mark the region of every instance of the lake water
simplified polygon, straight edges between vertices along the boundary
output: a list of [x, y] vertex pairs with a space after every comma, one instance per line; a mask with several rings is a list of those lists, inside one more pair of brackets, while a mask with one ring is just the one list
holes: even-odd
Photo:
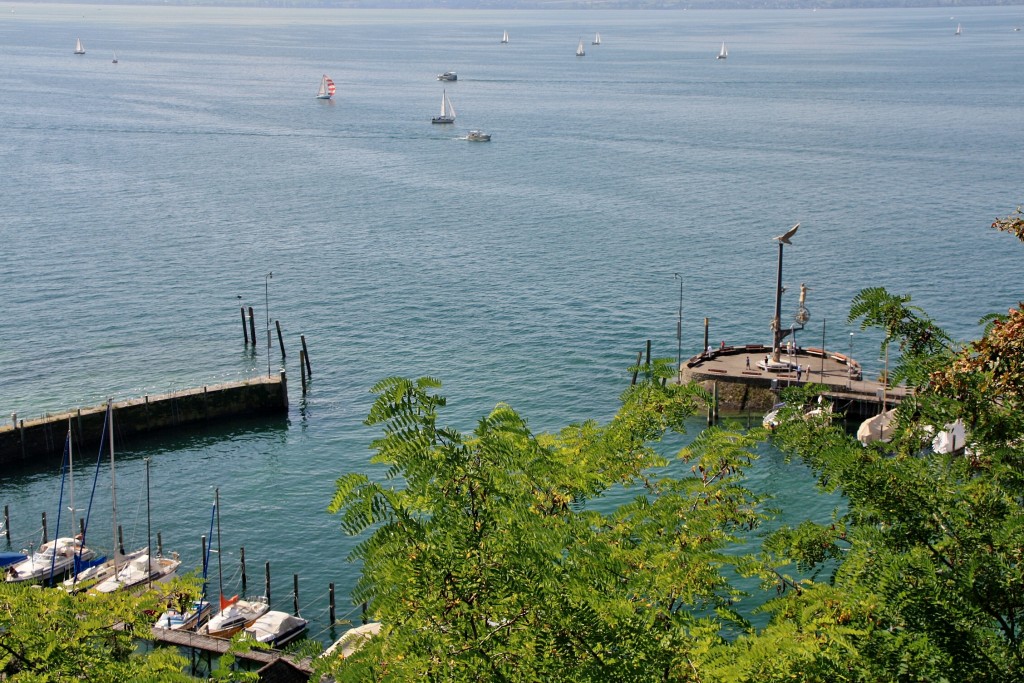
[[[1024, 53], [1024, 9], [1010, 7], [850, 11], [594, 12], [348, 11], [8, 4], [0, 8], [0, 286], [5, 317], [0, 339], [0, 415], [29, 416], [267, 372], [266, 310], [284, 329], [293, 401], [287, 421], [230, 424], [153, 440], [121, 440], [117, 473], [121, 519], [133, 546], [145, 542], [144, 458], [152, 459], [153, 529], [194, 568], [216, 486], [221, 490], [225, 578], [237, 583], [238, 547], [246, 546], [250, 593], [261, 591], [263, 562], [272, 561], [274, 607], [291, 609], [291, 574], [301, 574], [300, 598], [314, 636], [328, 640], [327, 583], [346, 596], [358, 571], [344, 559], [354, 543], [325, 512], [337, 475], [353, 470], [369, 472], [368, 388], [385, 375], [434, 375], [445, 382], [449, 423], [467, 431], [500, 400], [512, 404], [538, 432], [612, 414], [638, 351], [652, 338], [656, 355], [673, 357], [681, 275], [684, 357], [701, 349], [705, 316], [715, 344], [768, 342], [778, 248], [771, 239], [799, 221], [803, 225], [785, 255], [784, 317], [794, 314], [799, 283], [807, 283], [812, 340], [853, 353], [871, 374], [879, 371], [878, 339], [845, 323], [851, 297], [868, 285], [908, 294], [959, 339], [976, 335], [978, 317], [1018, 303], [1020, 246], [986, 226], [1021, 202]], [[0, 503], [11, 506], [14, 547], [37, 543], [40, 511], [56, 519], [58, 474], [50, 466], [0, 474]], [[835, 501], [810, 495], [808, 474], [766, 447], [752, 482], [775, 493], [790, 518], [826, 517]], [[110, 538], [108, 478], [104, 464], [90, 534], [99, 546]], [[260, 341], [255, 355], [243, 346], [238, 305], [254, 306]], [[308, 395], [298, 392], [298, 335], [306, 335], [314, 374]], [[444, 88], [459, 114], [454, 126], [430, 125]], [[335, 101], [313, 98], [324, 72], [338, 84]], [[76, 481], [79, 508], [92, 479], [81, 453]], [[487, 145], [460, 140], [473, 127], [494, 135]], [[459, 81], [441, 84], [435, 74], [457, 70]], [[282, 367], [275, 343], [270, 370]], [[78, 36], [88, 52], [71, 54]], [[730, 58], [715, 60], [722, 40]], [[573, 56], [581, 36], [588, 54]]]

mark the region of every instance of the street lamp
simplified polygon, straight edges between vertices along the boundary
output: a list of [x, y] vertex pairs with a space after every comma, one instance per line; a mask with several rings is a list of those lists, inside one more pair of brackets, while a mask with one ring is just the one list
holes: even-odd
[[798, 223], [782, 235], [778, 236], [772, 239], [778, 242], [778, 254], [777, 275], [775, 309], [772, 324], [773, 339], [772, 362], [780, 362], [780, 344], [784, 334], [781, 328], [781, 296], [783, 292], [782, 279], [783, 245], [791, 243], [790, 239], [794, 236], [800, 224]]
[[681, 323], [683, 296], [683, 281], [681, 275], [678, 273], [674, 273], [674, 278], [679, 279], [679, 304], [677, 322], [677, 383], [681, 378]]
[[852, 348], [854, 333], [850, 331], [849, 336], [849, 350], [847, 360], [848, 388], [852, 389], [853, 367]]
[[265, 297], [266, 319], [267, 356], [268, 372], [268, 378], [271, 373], [270, 359], [271, 337], [269, 322], [269, 279], [272, 279], [272, 271], [265, 276]]

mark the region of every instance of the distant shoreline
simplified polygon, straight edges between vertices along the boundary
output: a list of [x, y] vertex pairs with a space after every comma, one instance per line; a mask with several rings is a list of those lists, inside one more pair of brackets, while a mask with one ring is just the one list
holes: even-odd
[[939, 8], [953, 10], [971, 7], [1024, 6], [1024, 0], [994, 0], [965, 3], [954, 0], [805, 0], [322, 0], [155, 0], [147, 2], [107, 0], [100, 2], [77, 2], [73, 0], [37, 0], [30, 2], [15, 0], [12, 4], [108, 5], [113, 6], [157, 6], [285, 9], [361, 9], [373, 10], [390, 9], [507, 10], [774, 10], [882, 9]]

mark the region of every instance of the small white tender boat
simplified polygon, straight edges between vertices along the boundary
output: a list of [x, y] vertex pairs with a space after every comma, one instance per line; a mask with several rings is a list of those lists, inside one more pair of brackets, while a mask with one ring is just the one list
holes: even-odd
[[371, 622], [348, 630], [319, 656], [325, 658], [338, 655], [342, 658], [349, 657], [361, 648], [372, 638], [379, 634], [383, 625], [379, 622]]
[[209, 617], [212, 611], [212, 604], [204, 600], [193, 601], [191, 608], [183, 612], [175, 608], [171, 608], [162, 613], [154, 625], [159, 628], [163, 628], [171, 630], [194, 630], [204, 623]]

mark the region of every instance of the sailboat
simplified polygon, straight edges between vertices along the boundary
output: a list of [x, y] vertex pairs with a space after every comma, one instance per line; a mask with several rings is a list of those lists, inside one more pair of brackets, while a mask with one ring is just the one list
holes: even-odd
[[82, 42], [80, 38], [77, 38], [75, 47], [74, 54], [85, 54], [85, 50]]
[[[108, 593], [120, 590], [129, 590], [148, 586], [155, 582], [166, 582], [175, 576], [180, 565], [180, 560], [176, 552], [170, 557], [151, 557], [151, 540], [145, 548], [136, 552], [134, 557], [112, 575], [99, 582], [90, 592], [99, 593]], [[147, 527], [149, 529], [149, 469], [150, 461], [146, 459]]]
[[584, 44], [582, 38], [580, 38], [576, 51], [576, 56], [579, 57], [585, 56]]
[[116, 51], [115, 52], [114, 50], [113, 55], [112, 63], [117, 64], [118, 62]]
[[591, 44], [594, 45], [600, 45], [601, 43], [601, 37], [599, 32], [597, 32]]
[[229, 638], [242, 629], [253, 624], [259, 617], [269, 611], [269, 602], [266, 596], [259, 596], [253, 600], [241, 600], [238, 595], [228, 598], [224, 598], [220, 543], [219, 504], [219, 489], [215, 489], [215, 501], [216, 509], [218, 548], [218, 573], [220, 593], [220, 610], [200, 629], [200, 633], [222, 638]]
[[316, 97], [318, 99], [331, 100], [335, 94], [336, 90], [335, 82], [324, 73]]
[[717, 59], [727, 59], [728, 53], [725, 43], [723, 42], [721, 46], [719, 54], [717, 55]]
[[509, 31], [505, 30], [502, 37], [501, 42], [503, 44], [505, 44], [509, 43], [509, 37], [508, 32]]
[[40, 546], [38, 550], [8, 567], [6, 581], [11, 582], [18, 582], [42, 580], [52, 582], [55, 577], [63, 575], [75, 568], [77, 562], [83, 558], [88, 561], [95, 553], [84, 546], [84, 539], [74, 535], [74, 510], [72, 448], [70, 420], [65, 445], [60, 496], [58, 507], [57, 529], [60, 529], [60, 516], [63, 511], [64, 480], [71, 474], [71, 523], [72, 535], [67, 537], [59, 537]]
[[955, 33], [956, 36], [960, 36], [962, 33], [962, 28], [960, 23], [959, 22], [956, 28]]
[[437, 124], [450, 124], [455, 122], [456, 112], [445, 92], [443, 90], [440, 115], [432, 118], [432, 123]]
[[165, 628], [171, 630], [184, 630], [193, 631], [206, 622], [212, 612], [212, 605], [207, 599], [208, 574], [210, 554], [212, 547], [213, 539], [214, 521], [216, 513], [216, 502], [211, 509], [210, 534], [204, 538], [204, 543], [202, 563], [202, 594], [200, 599], [193, 601], [190, 607], [183, 605], [172, 605], [161, 614], [154, 625], [159, 628]]

